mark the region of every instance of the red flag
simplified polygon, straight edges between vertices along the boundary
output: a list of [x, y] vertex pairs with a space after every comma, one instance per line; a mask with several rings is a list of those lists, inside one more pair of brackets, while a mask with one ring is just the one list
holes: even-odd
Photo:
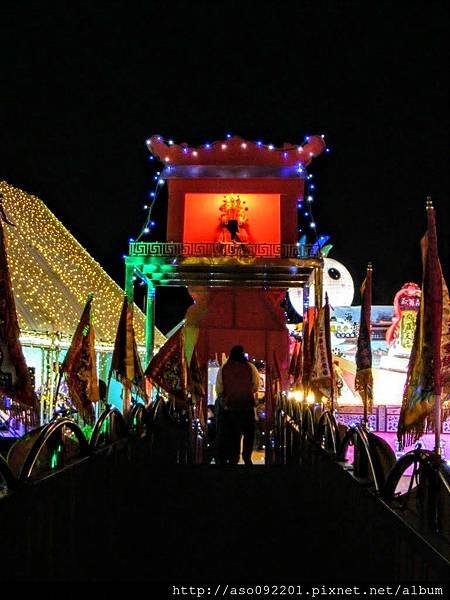
[[90, 294], [87, 301], [71, 343], [63, 362], [60, 367], [60, 372], [65, 374], [70, 396], [79, 413], [88, 424], [94, 420], [94, 408], [92, 403], [99, 400], [99, 392], [96, 365], [94, 329], [91, 322], [91, 308], [93, 296]]
[[151, 360], [145, 372], [146, 377], [156, 385], [163, 389], [175, 398], [179, 402], [186, 403], [186, 385], [187, 373], [185, 356], [184, 351], [184, 327], [180, 327], [166, 342], [156, 355]]
[[137, 349], [133, 324], [133, 304], [128, 302], [127, 296], [125, 294], [116, 335], [114, 350], [111, 362], [110, 375], [114, 375], [115, 378], [122, 383], [127, 390], [133, 391], [146, 400], [145, 379], [139, 355]]
[[293, 350], [289, 368], [289, 379], [292, 387], [296, 387], [300, 384], [301, 380], [302, 358], [302, 344], [300, 341], [296, 341]]
[[188, 386], [197, 416], [203, 429], [205, 428], [206, 424], [207, 401], [207, 397], [205, 389], [205, 374], [202, 370], [199, 363], [196, 348], [195, 347], [192, 355], [188, 372]]
[[360, 324], [357, 343], [356, 362], [355, 390], [359, 392], [363, 402], [364, 408], [364, 415], [366, 419], [369, 412], [371, 413], [373, 406], [373, 386], [372, 363], [371, 340], [371, 316], [372, 294], [372, 267], [369, 262], [366, 277], [361, 287], [361, 295], [362, 299], [360, 317]]
[[310, 376], [310, 385], [320, 394], [330, 399], [332, 408], [334, 401], [334, 377], [331, 354], [330, 327], [329, 329], [330, 313], [327, 293], [325, 296], [325, 305], [320, 309], [314, 325], [315, 335], [314, 359]]
[[275, 349], [273, 352], [273, 362], [274, 368], [273, 379], [276, 389], [277, 392], [280, 392], [282, 390], [283, 382], [282, 377], [281, 370], [277, 357]]
[[295, 378], [294, 375], [297, 362], [298, 347], [299, 345], [297, 341], [295, 341], [294, 344], [291, 358], [289, 366], [288, 372], [290, 383], [293, 383]]
[[[38, 403], [19, 339], [20, 332], [18, 323], [15, 303], [8, 266], [3, 229], [0, 217], [0, 395], [10, 397], [14, 402], [36, 410]], [[3, 211], [0, 197], [0, 213], [5, 222], [9, 223]]]
[[274, 418], [277, 393], [277, 387], [276, 375], [274, 377], [273, 366], [267, 363], [266, 368], [265, 395], [265, 406], [266, 418], [265, 422], [266, 436], [266, 444], [269, 444], [271, 432], [274, 427]]
[[316, 315], [316, 309], [312, 307], [307, 310], [307, 318], [303, 325], [303, 352], [302, 375], [302, 382], [305, 392], [305, 394], [310, 384], [310, 378], [313, 366], [315, 346], [315, 327], [314, 327]]
[[[440, 432], [441, 410], [442, 407], [444, 420], [450, 411], [448, 396], [450, 392], [450, 311], [448, 290], [443, 276], [438, 254], [434, 207], [428, 199], [427, 204], [427, 231], [421, 242], [423, 271], [422, 282], [422, 291], [414, 338], [413, 347], [411, 352], [397, 434], [400, 443], [414, 443], [427, 431], [434, 428], [438, 439]], [[441, 405], [441, 394], [447, 398]]]
[[297, 353], [296, 362], [294, 370], [294, 380], [293, 384], [295, 388], [299, 386], [301, 382], [302, 366], [303, 361], [302, 352], [302, 342], [298, 341], [300, 342], [297, 342]]

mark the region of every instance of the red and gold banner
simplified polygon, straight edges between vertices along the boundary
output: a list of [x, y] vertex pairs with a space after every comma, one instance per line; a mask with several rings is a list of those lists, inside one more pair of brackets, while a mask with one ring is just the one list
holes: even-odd
[[186, 361], [184, 350], [184, 327], [180, 327], [166, 342], [156, 355], [151, 360], [145, 372], [145, 376], [154, 384], [164, 390], [178, 402], [186, 403], [187, 375]]
[[371, 338], [371, 317], [372, 295], [372, 268], [369, 263], [367, 270], [366, 277], [361, 287], [361, 301], [360, 324], [357, 342], [355, 386], [355, 391], [359, 392], [364, 406], [365, 416], [372, 412], [373, 404], [373, 386], [372, 363]]
[[443, 275], [438, 255], [435, 216], [431, 202], [427, 202], [427, 232], [421, 241], [423, 272], [420, 308], [417, 318], [413, 346], [410, 358], [397, 434], [401, 444], [411, 444], [418, 440], [424, 432], [434, 429], [436, 422], [436, 410], [443, 411], [443, 418], [448, 417], [450, 406], [449, 399], [450, 389], [450, 311], [448, 290]]
[[191, 359], [188, 372], [188, 387], [196, 413], [200, 421], [202, 428], [205, 429], [206, 425], [207, 402], [206, 385], [205, 387], [206, 375], [205, 371], [201, 369], [198, 359], [196, 347], [194, 348]]
[[327, 295], [325, 305], [320, 309], [316, 320], [314, 326], [315, 333], [314, 338], [315, 341], [312, 368], [310, 376], [310, 387], [319, 394], [330, 399], [332, 407], [334, 402], [334, 375], [332, 365], [331, 349], [330, 330], [329, 324], [330, 318], [330, 311]]
[[65, 374], [70, 397], [78, 412], [87, 423], [92, 423], [94, 419], [94, 410], [93, 403], [99, 400], [99, 391], [96, 364], [95, 347], [95, 335], [91, 320], [91, 308], [93, 297], [91, 294], [87, 301], [71, 343], [60, 369], [61, 374]]
[[132, 392], [135, 392], [145, 400], [147, 399], [144, 374], [137, 348], [133, 323], [133, 304], [128, 302], [127, 296], [124, 296], [121, 314], [119, 320], [111, 364], [109, 377], [113, 376], [122, 383], [125, 389], [124, 400], [124, 412], [128, 410]]
[[20, 332], [18, 322], [15, 303], [8, 266], [2, 221], [12, 225], [7, 219], [2, 206], [0, 194], [0, 210], [1, 214], [0, 223], [0, 396], [6, 396], [21, 405], [36, 410], [38, 402], [32, 384], [30, 374], [28, 370], [19, 339]]

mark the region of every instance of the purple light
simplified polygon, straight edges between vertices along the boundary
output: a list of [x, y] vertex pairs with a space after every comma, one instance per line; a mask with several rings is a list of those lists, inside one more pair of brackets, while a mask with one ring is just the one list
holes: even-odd
[[189, 150], [187, 149], [189, 148], [184, 147], [182, 151], [184, 153], [182, 154], [187, 154]]

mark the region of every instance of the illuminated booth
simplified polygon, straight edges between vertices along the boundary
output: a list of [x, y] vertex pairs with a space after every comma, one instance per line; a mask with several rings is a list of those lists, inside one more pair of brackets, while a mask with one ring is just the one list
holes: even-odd
[[[11, 279], [20, 331], [20, 341], [31, 378], [40, 401], [40, 422], [48, 420], [52, 415], [59, 363], [63, 360], [81, 316], [88, 294], [92, 292], [94, 296], [93, 321], [96, 339], [97, 372], [100, 379], [107, 381], [124, 292], [78, 242], [40, 199], [1, 181], [0, 190], [3, 196], [3, 207], [12, 225], [4, 224], [8, 266]], [[134, 324], [139, 350], [144, 354], [144, 314], [135, 306], [134, 315]], [[0, 397], [0, 424], [7, 422], [12, 417], [7, 398]], [[120, 397], [121, 386], [113, 380], [110, 397], [111, 401]], [[156, 330], [156, 345], [162, 346], [166, 338]], [[8, 364], [0, 364], [0, 375], [7, 376]]]
[[186, 286], [194, 301], [186, 316], [186, 344], [191, 348], [196, 344], [199, 359], [202, 364], [229, 351], [232, 346], [239, 343], [256, 359], [271, 363], [275, 352], [282, 371], [287, 369], [289, 360], [288, 339], [284, 310], [280, 306], [289, 288], [306, 286], [312, 277], [320, 294], [322, 260], [315, 247], [299, 243], [298, 222], [298, 203], [303, 200], [305, 167], [326, 148], [321, 136], [313, 136], [302, 146], [285, 144], [281, 149], [247, 141], [236, 137], [194, 148], [184, 144], [167, 143], [158, 135], [147, 141], [150, 152], [165, 166], [160, 176], [168, 184], [167, 241], [163, 243], [139, 241], [130, 242], [129, 254], [126, 258], [126, 291], [132, 297], [134, 277], [138, 276], [147, 283], [147, 360], [152, 356], [153, 344], [155, 286]]

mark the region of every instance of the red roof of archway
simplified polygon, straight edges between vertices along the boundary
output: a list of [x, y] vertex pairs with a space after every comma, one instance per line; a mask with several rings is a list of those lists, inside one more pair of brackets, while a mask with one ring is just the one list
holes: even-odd
[[168, 143], [159, 135], [154, 135], [147, 142], [148, 150], [163, 163], [167, 165], [247, 165], [270, 166], [291, 166], [300, 165], [305, 166], [309, 165], [314, 157], [322, 153], [326, 147], [323, 137], [318, 135], [310, 136], [304, 145], [296, 145], [285, 143], [281, 148], [277, 148], [257, 142], [247, 141], [237, 135], [224, 140], [196, 147], [190, 147], [187, 143], [177, 144]]

